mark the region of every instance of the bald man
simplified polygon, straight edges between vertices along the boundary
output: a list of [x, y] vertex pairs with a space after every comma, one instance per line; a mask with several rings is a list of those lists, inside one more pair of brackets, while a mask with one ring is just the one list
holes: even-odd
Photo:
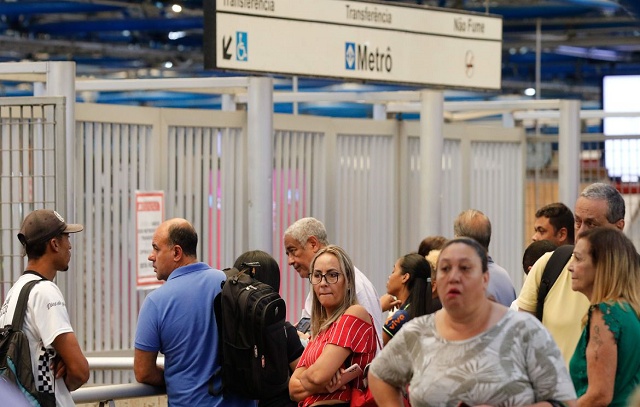
[[[156, 386], [166, 385], [169, 405], [197, 407], [202, 406], [254, 406], [254, 401], [231, 400], [229, 395], [212, 396], [208, 390], [209, 381], [220, 366], [217, 353], [219, 337], [215, 316], [212, 310], [214, 299], [221, 291], [221, 284], [225, 279], [224, 273], [198, 261], [196, 252], [198, 237], [193, 225], [184, 219], [176, 218], [163, 222], [154, 233], [151, 252], [148, 258], [159, 280], [166, 282], [147, 296], [140, 311], [135, 339], [134, 372], [137, 381]], [[158, 353], [165, 354], [164, 368], [156, 364]]]

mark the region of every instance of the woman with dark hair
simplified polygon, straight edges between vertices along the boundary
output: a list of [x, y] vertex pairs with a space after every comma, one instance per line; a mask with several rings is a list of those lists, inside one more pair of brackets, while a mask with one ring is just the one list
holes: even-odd
[[[278, 263], [272, 256], [265, 252], [260, 250], [255, 250], [251, 251], [248, 251], [239, 256], [234, 263], [234, 268], [240, 270], [249, 269], [255, 279], [263, 283], [270, 285], [274, 290], [279, 292], [280, 288], [280, 271]], [[245, 265], [249, 263], [259, 263], [259, 267], [249, 267]]]
[[389, 317], [383, 327], [383, 341], [385, 345], [398, 331], [408, 321], [416, 317], [432, 313], [441, 308], [441, 304], [437, 298], [432, 298], [431, 275], [431, 266], [424, 256], [416, 253], [412, 253], [401, 257], [396, 262], [393, 270], [387, 281], [387, 293], [397, 299], [400, 303], [399, 310]]
[[589, 300], [591, 305], [585, 320], [586, 324], [570, 363], [570, 372], [578, 397], [578, 406], [626, 406], [634, 390], [640, 383], [640, 354], [637, 349], [637, 343], [640, 336], [640, 261], [633, 243], [619, 230], [607, 227], [601, 227], [588, 230], [579, 235], [573, 253], [573, 259], [569, 266], [572, 289], [585, 295]]
[[368, 374], [369, 386], [378, 406], [399, 407], [403, 405], [402, 392], [408, 384], [410, 402], [413, 407], [428, 406], [488, 405], [493, 406], [575, 406], [575, 392], [560, 351], [548, 332], [535, 317], [526, 313], [510, 311], [506, 307], [487, 298], [486, 291], [489, 282], [488, 257], [485, 248], [473, 239], [462, 237], [447, 241], [438, 258], [437, 271], [438, 292], [443, 308], [432, 314], [415, 318], [407, 323], [382, 350], [372, 363]]
[[444, 245], [447, 241], [446, 237], [438, 235], [428, 236], [423, 239], [419, 245], [418, 254], [426, 257], [431, 251], [436, 250], [441, 250]]
[[[252, 250], [244, 253], [237, 258], [234, 264], [234, 268], [252, 274], [255, 279], [270, 286], [278, 293], [280, 284], [280, 271], [278, 263], [272, 256], [265, 252], [260, 250]], [[296, 329], [287, 321], [285, 325], [287, 335], [287, 346], [288, 362], [291, 372], [294, 371], [304, 348], [301, 343]], [[297, 406], [297, 403], [291, 400], [287, 388], [283, 392], [267, 399], [258, 400], [258, 407], [292, 407]]]
[[377, 347], [377, 336], [372, 322], [372, 318], [364, 307], [358, 304], [355, 289], [355, 276], [354, 267], [349, 257], [343, 249], [332, 244], [319, 250], [311, 263], [309, 278], [313, 290], [311, 322], [311, 338], [289, 383], [290, 398], [300, 402], [299, 407], [323, 405], [342, 406], [349, 406], [353, 388], [364, 390], [364, 377], [361, 371], [351, 382], [334, 389], [333, 384], [342, 384], [341, 376], [346, 367], [356, 364], [362, 369], [374, 359]]

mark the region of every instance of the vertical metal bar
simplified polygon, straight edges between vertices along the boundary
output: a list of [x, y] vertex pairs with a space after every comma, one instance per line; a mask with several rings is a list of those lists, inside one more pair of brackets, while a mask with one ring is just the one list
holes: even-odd
[[580, 102], [576, 100], [561, 100], [560, 105], [559, 142], [559, 200], [567, 205], [573, 205], [578, 197], [580, 181], [580, 121], [579, 117], [580, 107]]
[[[74, 185], [73, 179], [75, 174], [72, 170], [73, 161], [66, 159], [65, 152], [72, 151], [74, 145], [75, 135], [75, 83], [76, 71], [74, 62], [47, 62], [46, 81], [46, 94], [50, 96], [65, 96], [65, 106], [58, 112], [61, 116], [56, 117], [56, 123], [63, 123], [58, 134], [62, 139], [61, 144], [56, 148], [62, 161], [56, 170], [58, 186], [62, 190], [56, 195], [57, 203], [63, 206], [59, 209], [65, 211], [67, 217], [73, 219], [75, 216], [75, 209], [73, 205], [73, 192], [72, 188], [66, 188], [66, 186]], [[67, 165], [69, 168], [67, 172]]]
[[442, 228], [440, 216], [442, 204], [441, 199], [432, 199], [441, 196], [442, 186], [441, 176], [442, 172], [443, 129], [444, 97], [441, 91], [426, 90], [421, 92], [420, 129], [421, 180], [420, 199], [420, 205], [422, 209], [420, 213], [420, 228], [423, 235], [434, 235], [441, 234]]
[[247, 163], [248, 189], [247, 193], [248, 211], [248, 239], [249, 247], [264, 250], [270, 250], [273, 246], [271, 230], [272, 226], [272, 201], [273, 151], [273, 79], [264, 77], [253, 77], [249, 79], [248, 100]]
[[195, 198], [197, 193], [194, 187], [194, 178], [197, 164], [196, 159], [195, 136], [193, 127], [181, 127], [185, 144], [184, 157], [182, 157], [182, 164], [183, 172], [181, 182], [184, 187], [184, 211], [180, 214], [176, 214], [176, 216], [186, 216], [193, 222], [197, 222], [201, 220], [200, 216], [196, 217], [194, 203]]
[[[207, 162], [203, 159], [204, 151], [203, 129], [199, 127], [193, 129], [194, 145], [194, 151], [193, 164], [194, 168], [193, 181], [193, 188], [194, 200], [193, 204], [194, 208], [194, 221], [198, 221], [198, 232], [203, 237], [206, 226], [204, 222], [203, 204], [206, 202], [207, 196], [207, 191], [205, 183], [202, 179], [206, 176], [208, 169]], [[199, 248], [200, 254], [199, 258], [203, 259], [204, 251], [204, 246], [202, 243]]]
[[16, 216], [12, 211], [13, 201], [10, 190], [11, 160], [9, 128], [6, 122], [5, 116], [8, 109], [0, 105], [0, 217], [3, 221], [0, 227], [0, 292], [1, 298], [6, 298], [6, 294], [12, 284], [11, 272], [14, 268], [12, 238], [13, 224], [7, 224], [6, 220], [10, 220]]
[[[116, 167], [113, 160], [113, 156], [114, 140], [118, 138], [120, 134], [121, 124], [115, 123], [110, 126], [110, 132], [105, 135], [103, 149], [103, 160], [102, 185], [104, 190], [103, 194], [104, 198], [101, 202], [103, 216], [102, 221], [101, 233], [98, 242], [111, 242], [116, 243], [112, 240], [113, 222], [113, 191], [118, 188], [118, 181], [114, 179], [114, 171]], [[112, 287], [110, 278], [103, 278], [103, 291], [102, 321], [103, 333], [100, 337], [102, 338], [105, 350], [109, 350], [113, 348], [113, 336], [117, 333], [114, 329], [112, 317], [114, 310], [114, 304], [112, 300]], [[102, 251], [104, 270], [109, 270], [113, 272], [113, 243], [109, 249]]]
[[212, 190], [211, 185], [212, 163], [212, 152], [211, 148], [214, 131], [210, 128], [205, 128], [201, 130], [202, 143], [201, 156], [203, 172], [201, 176], [202, 204], [201, 212], [202, 214], [202, 228], [199, 232], [203, 238], [201, 245], [202, 255], [202, 261], [212, 265], [215, 258], [212, 249], [211, 238], [213, 234], [211, 229], [212, 225], [212, 197], [216, 195]]
[[386, 105], [382, 104], [374, 104], [373, 107], [373, 120], [386, 120], [387, 118], [387, 110]]
[[[247, 201], [248, 197], [248, 180], [250, 168], [245, 164], [247, 161], [248, 125], [240, 129], [236, 129], [232, 132], [233, 138], [233, 157], [243, 157], [243, 160], [235, 160], [236, 170], [233, 181], [235, 185], [234, 204], [240, 210], [236, 210], [235, 225], [237, 225], [238, 231], [233, 233], [235, 237], [234, 246], [234, 250], [228, 262], [234, 261], [237, 254], [249, 248], [249, 239], [248, 208], [240, 204]], [[272, 137], [274, 135], [270, 134], [268, 140], [269, 145], [271, 149], [273, 148]], [[270, 210], [268, 219], [272, 219], [272, 211]], [[272, 162], [268, 168], [272, 172]], [[271, 192], [271, 184], [266, 186]], [[272, 202], [270, 202], [270, 209]]]
[[236, 111], [237, 109], [236, 103], [235, 103], [233, 95], [227, 94], [223, 94], [221, 97], [221, 110], [224, 111]]
[[542, 49], [541, 44], [542, 40], [541, 25], [541, 18], [536, 18], [536, 46], [535, 69], [535, 99], [541, 99], [541, 55]]
[[132, 332], [130, 328], [131, 319], [129, 315], [131, 308], [136, 309], [136, 304], [134, 297], [136, 288], [132, 281], [136, 277], [132, 276], [134, 267], [130, 265], [129, 258], [133, 254], [132, 245], [128, 244], [128, 239], [122, 237], [131, 235], [129, 230], [134, 216], [130, 199], [134, 194], [136, 186], [131, 184], [130, 174], [133, 170], [130, 158], [130, 151], [133, 144], [136, 148], [139, 144], [133, 142], [135, 136], [140, 130], [140, 125], [128, 125], [122, 137], [119, 148], [120, 180], [121, 188], [118, 195], [119, 206], [118, 221], [118, 226], [115, 231], [114, 241], [118, 238], [120, 245], [115, 258], [119, 265], [119, 282], [122, 290], [119, 314], [120, 319], [119, 324], [119, 342], [122, 349], [129, 349], [132, 345]]
[[[294, 75], [292, 78], [292, 90], [294, 94], [298, 94], [297, 93], [299, 89], [299, 77]], [[293, 115], [298, 115], [298, 102], [294, 100], [293, 105]]]
[[214, 186], [217, 205], [215, 213], [216, 225], [216, 249], [218, 252], [218, 260], [223, 256], [224, 251], [228, 251], [224, 237], [233, 235], [233, 221], [235, 217], [234, 198], [234, 186], [235, 174], [232, 155], [233, 151], [232, 146], [230, 142], [233, 138], [234, 129], [226, 128], [220, 132], [215, 154], [219, 165], [216, 165], [214, 175]]

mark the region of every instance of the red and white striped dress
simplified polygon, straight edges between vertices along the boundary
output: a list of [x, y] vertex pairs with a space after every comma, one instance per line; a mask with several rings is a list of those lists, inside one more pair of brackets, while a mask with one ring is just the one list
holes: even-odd
[[[309, 367], [316, 361], [327, 344], [332, 344], [349, 349], [353, 352], [347, 360], [348, 366], [357, 362], [362, 369], [374, 359], [376, 352], [376, 335], [373, 325], [353, 315], [344, 315], [335, 322], [327, 329], [319, 333], [317, 337], [311, 340], [303, 352], [297, 367]], [[351, 396], [351, 387], [348, 386], [346, 390], [339, 390], [332, 393], [321, 393], [310, 396], [299, 403], [299, 407], [306, 407], [322, 400], [340, 400], [349, 403]], [[362, 375], [349, 383], [363, 389], [363, 375]]]

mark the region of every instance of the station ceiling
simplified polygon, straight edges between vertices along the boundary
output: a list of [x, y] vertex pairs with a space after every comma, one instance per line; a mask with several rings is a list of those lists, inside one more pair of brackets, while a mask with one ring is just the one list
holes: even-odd
[[[203, 0], [169, 1], [133, 0], [72, 0], [50, 1], [30, 0], [0, 1], [0, 62], [70, 60], [77, 63], [77, 75], [104, 78], [124, 78], [232, 76], [236, 73], [203, 70]], [[537, 88], [541, 98], [577, 98], [595, 105], [600, 104], [602, 76], [640, 74], [640, 0], [427, 0], [397, 1], [388, 3], [418, 4], [433, 7], [498, 14], [503, 18], [502, 90], [498, 93], [446, 92], [446, 99], [490, 99], [523, 94], [525, 88]], [[219, 102], [203, 95], [186, 95], [182, 98], [160, 92], [146, 92], [142, 94], [106, 93], [91, 97], [99, 102], [212, 108]], [[339, 90], [345, 85], [342, 81], [306, 78], [298, 78], [299, 90]], [[19, 84], [2, 83], [0, 94], [15, 95], [28, 91]], [[412, 89], [407, 87], [368, 83], [361, 86], [366, 90]], [[277, 77], [279, 86], [284, 89], [292, 85], [289, 77]], [[174, 3], [182, 7], [179, 11], [174, 8]]]

